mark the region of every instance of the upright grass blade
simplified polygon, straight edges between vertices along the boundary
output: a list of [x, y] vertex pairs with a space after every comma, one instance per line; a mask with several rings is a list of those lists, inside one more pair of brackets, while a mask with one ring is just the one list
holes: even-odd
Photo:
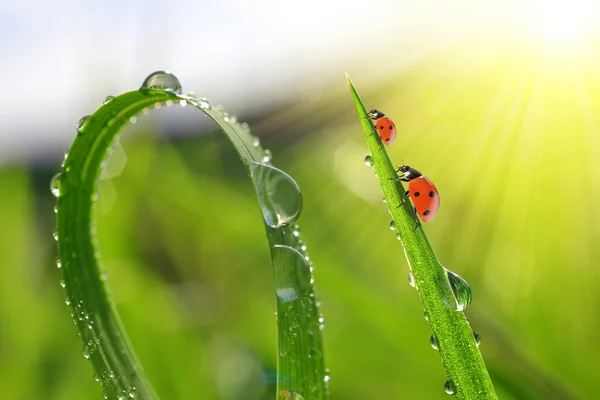
[[449, 379], [445, 385], [446, 392], [460, 399], [497, 399], [496, 394], [478, 347], [478, 343], [462, 310], [469, 304], [471, 299], [470, 288], [462, 278], [443, 267], [438, 261], [421, 226], [415, 229], [415, 216], [408, 201], [399, 208], [405, 190], [400, 182], [393, 180], [397, 175], [380, 138], [369, 119], [367, 111], [349, 77], [348, 82], [364, 131], [373, 164], [393, 219], [392, 223], [402, 244], [411, 272], [410, 278], [421, 298], [432, 332], [431, 343], [439, 352]]
[[219, 107], [214, 107], [205, 99], [180, 95], [181, 87], [177, 78], [167, 72], [158, 72], [148, 76], [139, 90], [106, 99], [102, 107], [93, 114], [80, 120], [76, 139], [66, 155], [62, 170], [51, 182], [51, 189], [57, 197], [57, 227], [55, 232], [59, 253], [58, 265], [62, 270], [62, 284], [67, 290], [67, 304], [71, 305], [73, 321], [83, 342], [83, 355], [92, 362], [96, 380], [102, 385], [104, 397], [112, 399], [156, 399], [157, 395], [145, 377], [124, 329], [103, 278], [101, 261], [94, 233], [94, 214], [102, 169], [120, 130], [130, 122], [135, 122], [142, 111], [168, 103], [191, 104], [209, 116], [221, 129], [234, 145], [249, 173], [257, 193], [265, 224], [273, 262], [277, 308], [278, 344], [278, 398], [324, 399], [328, 397], [327, 376], [324, 366], [321, 330], [322, 320], [315, 297], [312, 276], [312, 268], [296, 222], [302, 207], [302, 198], [299, 187], [291, 177], [271, 164], [271, 153], [260, 146], [258, 139], [252, 136], [247, 124], [240, 124], [234, 116], [230, 116]]

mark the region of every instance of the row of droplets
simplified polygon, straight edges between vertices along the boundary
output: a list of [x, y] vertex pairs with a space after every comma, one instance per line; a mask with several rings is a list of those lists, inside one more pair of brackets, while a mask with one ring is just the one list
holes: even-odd
[[[442, 266], [445, 272], [452, 291], [453, 299], [449, 299], [443, 296], [443, 302], [449, 308], [455, 311], [463, 311], [471, 303], [472, 297], [472, 292], [467, 282], [457, 274], [447, 269]], [[452, 380], [448, 379], [444, 385], [444, 389], [447, 394], [452, 395], [456, 395], [456, 388]], [[411, 268], [408, 277], [408, 281], [409, 285], [419, 291], [418, 286]], [[430, 346], [434, 349], [439, 351], [438, 342], [433, 332], [430, 338]], [[369, 154], [364, 159], [364, 164], [370, 168], [374, 165], [374, 158]], [[389, 224], [389, 228], [396, 233], [396, 238], [401, 241], [401, 235], [397, 231], [395, 222], [392, 220]], [[481, 342], [481, 337], [477, 332], [473, 332], [473, 337], [476, 345], [478, 348]], [[424, 315], [425, 320], [429, 322], [429, 314], [425, 310]], [[383, 196], [383, 202], [387, 204], [387, 199]], [[391, 212], [389, 208], [387, 212]]]

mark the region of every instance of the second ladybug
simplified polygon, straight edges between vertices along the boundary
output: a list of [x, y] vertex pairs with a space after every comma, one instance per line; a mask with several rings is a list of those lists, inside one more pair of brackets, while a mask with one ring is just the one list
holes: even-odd
[[383, 142], [387, 145], [391, 144], [394, 140], [396, 136], [396, 128], [394, 122], [382, 112], [375, 109], [372, 109], [369, 113], [369, 118], [375, 121], [375, 128], [379, 134]]
[[[399, 206], [403, 205], [407, 197], [411, 197], [414, 207], [415, 214], [423, 220], [423, 222], [428, 222], [436, 216], [440, 206], [440, 198], [437, 190], [435, 186], [430, 180], [415, 169], [407, 165], [403, 165], [396, 171], [402, 173], [402, 177], [398, 177], [394, 180], [408, 182], [408, 189], [403, 196], [402, 202]], [[418, 227], [419, 222], [417, 217], [416, 222]]]

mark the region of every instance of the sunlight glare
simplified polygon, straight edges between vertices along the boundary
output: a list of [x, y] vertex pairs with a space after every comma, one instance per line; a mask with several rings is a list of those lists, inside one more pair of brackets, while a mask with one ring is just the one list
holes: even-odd
[[537, 23], [534, 27], [541, 39], [557, 42], [575, 42], [585, 37], [589, 32], [589, 22], [588, 17], [591, 10], [586, 7], [587, 2], [558, 0], [552, 0], [544, 2], [538, 3], [534, 16]]

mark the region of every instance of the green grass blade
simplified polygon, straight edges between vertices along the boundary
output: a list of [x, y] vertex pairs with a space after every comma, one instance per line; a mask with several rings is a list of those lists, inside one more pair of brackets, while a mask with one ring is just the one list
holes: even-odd
[[439, 263], [421, 226], [415, 230], [415, 216], [408, 200], [403, 207], [398, 207], [405, 191], [401, 183], [393, 180], [397, 175], [380, 138], [368, 117], [368, 113], [348, 76], [349, 87], [357, 109], [374, 166], [399, 238], [404, 248], [405, 254], [432, 331], [444, 366], [455, 395], [458, 399], [496, 399], [497, 396], [472, 332], [471, 328], [462, 310], [470, 301], [470, 289], [464, 280], [448, 271]]
[[[212, 107], [207, 100], [177, 94], [149, 78], [152, 90], [138, 90], [109, 99], [92, 115], [81, 121], [77, 136], [66, 156], [61, 173], [53, 180], [51, 187], [57, 198], [57, 227], [55, 232], [59, 253], [58, 265], [62, 270], [63, 284], [67, 293], [67, 302], [71, 307], [73, 320], [83, 344], [83, 356], [92, 362], [97, 381], [102, 385], [104, 397], [112, 399], [123, 398], [154, 399], [158, 397], [145, 377], [122, 324], [103, 277], [103, 271], [94, 232], [94, 211], [96, 207], [101, 174], [105, 161], [124, 126], [135, 121], [143, 110], [170, 102], [180, 102], [193, 105], [214, 120], [235, 147], [248, 171], [256, 190], [265, 223], [272, 256], [276, 292], [278, 336], [278, 398], [296, 398], [298, 394], [306, 398], [324, 399], [328, 397], [327, 378], [323, 357], [320, 315], [314, 293], [312, 270], [296, 221], [302, 208], [302, 195], [293, 178], [270, 164], [271, 153], [260, 146], [257, 138], [253, 137], [247, 124], [242, 124], [218, 107]], [[166, 76], [178, 84], [176, 77]]]

